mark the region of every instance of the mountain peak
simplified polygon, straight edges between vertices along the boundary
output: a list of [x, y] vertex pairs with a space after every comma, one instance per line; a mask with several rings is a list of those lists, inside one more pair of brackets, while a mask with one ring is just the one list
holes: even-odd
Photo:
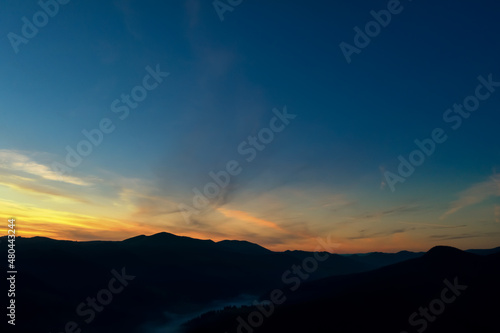
[[148, 236], [145, 235], [139, 235], [123, 240], [125, 242], [131, 242], [141, 240], [145, 238], [146, 237]]
[[468, 259], [476, 256], [475, 254], [469, 253], [453, 247], [447, 246], [436, 246], [431, 248], [428, 252], [424, 254], [424, 258], [441, 261], [442, 260], [459, 260]]
[[218, 246], [230, 251], [246, 254], [260, 254], [273, 252], [257, 244], [252, 243], [247, 241], [233, 240], [224, 240], [216, 243]]
[[153, 238], [160, 238], [158, 239], [164, 238], [181, 237], [171, 233], [165, 232], [161, 232], [157, 233], [146, 237]]
[[435, 246], [429, 250], [426, 254], [433, 255], [446, 255], [453, 254], [464, 253], [464, 251], [458, 249], [450, 246], [446, 246], [438, 245], [440, 246]]

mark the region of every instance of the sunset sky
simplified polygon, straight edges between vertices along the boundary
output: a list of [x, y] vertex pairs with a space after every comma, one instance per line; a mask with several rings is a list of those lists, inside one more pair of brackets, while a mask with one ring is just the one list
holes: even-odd
[[[61, 6], [34, 35], [13, 46], [14, 34], [23, 39], [23, 16], [33, 23], [33, 15], [42, 10], [37, 1], [6, 1], [0, 14], [2, 45], [0, 56], [0, 208], [1, 230], [5, 236], [8, 217], [17, 217], [17, 236], [38, 236], [74, 240], [116, 240], [163, 231], [197, 238], [247, 240], [274, 250], [298, 249], [315, 250], [318, 237], [331, 237], [341, 253], [411, 250], [427, 250], [436, 245], [449, 245], [464, 249], [500, 246], [500, 83], [484, 87], [484, 81], [500, 82], [498, 2], [492, 1], [400, 1], [401, 11], [348, 62], [339, 46], [343, 42], [354, 45], [355, 26], [362, 28], [374, 18], [369, 11], [387, 9], [388, 1], [245, 1], [223, 13], [223, 22], [211, 1], [72, 1]], [[405, 181], [389, 188], [386, 171], [397, 175], [400, 155], [407, 159], [417, 147], [414, 141], [430, 138], [437, 127], [447, 136]], [[212, 179], [208, 173], [226, 170], [229, 161], [238, 161], [239, 172], [205, 208], [187, 218], [182, 207], [193, 207], [194, 188], [202, 191]], [[108, 129], [82, 160], [68, 166], [67, 149], [77, 151], [86, 131]], [[479, 91], [484, 98], [475, 111], [453, 122], [445, 120], [446, 111]], [[269, 141], [250, 151], [252, 138], [260, 134]], [[136, 95], [141, 101], [126, 100], [126, 95]]]

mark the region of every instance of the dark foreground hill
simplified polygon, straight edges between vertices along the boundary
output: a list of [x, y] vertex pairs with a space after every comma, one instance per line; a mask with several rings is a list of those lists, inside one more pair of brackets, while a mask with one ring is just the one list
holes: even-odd
[[[16, 264], [18, 272], [16, 283], [16, 332], [23, 332], [71, 332], [80, 329], [84, 332], [144, 332], [144, 323], [148, 327], [162, 326], [179, 315], [201, 311], [216, 301], [222, 304], [224, 300], [260, 295], [270, 288], [281, 283], [283, 273], [314, 254], [309, 252], [299, 251], [273, 252], [252, 243], [241, 241], [226, 241], [218, 242], [181, 237], [167, 233], [161, 233], [150, 236], [138, 236], [120, 242], [102, 241], [80, 242], [54, 240], [42, 237], [16, 238]], [[332, 254], [311, 275], [310, 280], [371, 270], [380, 266], [380, 262], [359, 261], [343, 256]], [[7, 254], [7, 242], [5, 236], [1, 240], [1, 246]], [[390, 261], [403, 260], [398, 257], [390, 257]]]
[[[345, 292], [364, 300], [363, 288], [378, 290], [389, 295], [397, 288], [407, 288], [401, 281], [392, 285], [385, 285], [390, 279], [378, 281], [351, 274], [366, 272], [414, 257], [417, 263], [425, 259], [422, 253], [370, 254], [361, 257], [299, 251], [273, 252], [258, 245], [243, 241], [226, 241], [218, 242], [181, 237], [167, 233], [162, 233], [150, 236], [138, 236], [119, 242], [103, 241], [79, 242], [55, 240], [41, 237], [27, 238], [16, 238], [16, 267], [18, 272], [15, 285], [16, 301], [16, 332], [96, 332], [124, 332], [159, 333], [190, 318], [214, 308], [219, 308], [228, 303], [248, 304], [277, 287], [287, 288], [301, 284], [299, 289], [284, 306], [280, 306], [270, 323], [262, 326], [272, 328], [281, 325], [281, 313], [286, 317], [301, 310], [307, 300], [306, 309], [321, 308], [326, 300], [342, 296], [334, 286], [346, 286]], [[7, 254], [7, 240], [2, 236], [0, 246]], [[308, 270], [307, 279], [302, 279], [304, 267]], [[479, 256], [468, 254], [475, 263]], [[318, 328], [325, 324], [318, 319]], [[441, 260], [446, 262], [449, 258], [447, 254]], [[346, 281], [350, 283], [351, 289], [347, 288]], [[487, 265], [480, 261], [477, 266]], [[207, 332], [218, 332], [209, 328]], [[430, 269], [429, 276], [435, 273]]]
[[[498, 320], [500, 292], [500, 254], [496, 253], [482, 256], [448, 247], [435, 247], [423, 256], [368, 272], [327, 278], [316, 281], [306, 282], [294, 291], [289, 288], [282, 288], [281, 298], [274, 290], [274, 300], [282, 304], [273, 304], [266, 302], [259, 307], [228, 308], [224, 311], [212, 312], [190, 322], [185, 328], [188, 333], [215, 332], [261, 333], [272, 332], [326, 332], [330, 333], [341, 332], [399, 332], [403, 333], [422, 332], [472, 332], [491, 333], [498, 332]], [[273, 290], [263, 295], [262, 300], [273, 300]]]

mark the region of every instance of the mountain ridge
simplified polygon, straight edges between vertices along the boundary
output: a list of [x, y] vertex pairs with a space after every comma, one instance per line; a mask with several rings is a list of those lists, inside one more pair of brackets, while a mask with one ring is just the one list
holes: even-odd
[[[500, 297], [500, 291], [496, 286], [500, 277], [500, 253], [485, 255], [472, 254], [455, 248], [444, 246], [431, 247], [423, 256], [370, 271], [338, 276], [329, 277], [314, 281], [307, 281], [295, 291], [285, 289], [285, 302], [274, 306], [273, 312], [262, 320], [260, 326], [248, 325], [260, 308], [253, 306], [234, 308], [228, 308], [223, 311], [207, 313], [185, 324], [187, 333], [222, 332], [241, 332], [245, 329], [255, 327], [262, 333], [281, 331], [333, 332], [364, 332], [368, 331], [407, 332], [416, 330], [401, 331], [410, 327], [421, 326], [419, 330], [427, 333], [440, 332], [470, 332], [480, 324], [480, 333], [490, 333], [497, 332], [496, 314], [499, 307], [485, 300]], [[442, 302], [445, 312], [431, 312], [435, 316], [424, 317], [418, 313], [425, 305], [430, 307], [443, 297], [444, 291], [456, 295], [447, 303]], [[267, 293], [260, 300], [270, 299]], [[424, 318], [416, 322], [415, 318]]]
[[[271, 250], [259, 244], [244, 240], [239, 240], [227, 239], [219, 241], [214, 241], [210, 239], [202, 239], [178, 235], [164, 231], [149, 235], [142, 234], [119, 240], [95, 240], [77, 241], [61, 239], [56, 239], [48, 237], [40, 236], [27, 237], [23, 236], [16, 236], [17, 239], [31, 239], [39, 241], [47, 240], [48, 241], [56, 241], [78, 243], [103, 242], [117, 243], [122, 242], [132, 243], [137, 242], [143, 242], [147, 240], [161, 241], [170, 240], [201, 241], [206, 243], [218, 244], [222, 247], [232, 248], [235, 244], [239, 244], [244, 247], [251, 247], [263, 249], [271, 252], [282, 253], [298, 251], [305, 252], [313, 252], [298, 249], [294, 250], [276, 251]], [[361, 253], [335, 254], [348, 257], [354, 256], [365, 257], [363, 256], [390, 255], [424, 254], [434, 249], [448, 248], [475, 254], [484, 255], [496, 253], [500, 253], [500, 246], [498, 247], [487, 249], [473, 249], [461, 250], [451, 246], [441, 245], [437, 245], [426, 251], [416, 251], [401, 250], [397, 252], [387, 252], [377, 251]], [[1, 236], [0, 239], [7, 239], [7, 236]]]

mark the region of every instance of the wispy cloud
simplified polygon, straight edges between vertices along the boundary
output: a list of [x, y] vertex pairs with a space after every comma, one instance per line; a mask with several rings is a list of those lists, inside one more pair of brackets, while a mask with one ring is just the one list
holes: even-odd
[[475, 184], [467, 189], [459, 193], [459, 199], [452, 202], [451, 206], [439, 219], [443, 219], [456, 212], [468, 206], [476, 204], [481, 202], [493, 196], [500, 196], [500, 174], [495, 174], [485, 181]]
[[310, 209], [318, 209], [316, 208], [326, 209], [332, 212], [336, 212], [339, 210], [356, 204], [356, 201], [348, 199], [346, 195], [342, 194], [335, 194], [331, 195], [328, 195], [318, 201], [319, 206], [315, 207], [315, 206], [310, 207]]
[[33, 153], [29, 153], [13, 150], [0, 150], [0, 169], [7, 170], [12, 173], [22, 173], [36, 176], [48, 180], [62, 182], [75, 185], [84, 186], [92, 185], [88, 181], [72, 176], [62, 176], [55, 172], [48, 166], [35, 161], [32, 156], [37, 154]]
[[225, 216], [231, 218], [237, 219], [243, 221], [252, 223], [256, 225], [265, 227], [273, 229], [281, 232], [290, 233], [278, 225], [274, 222], [255, 217], [246, 212], [237, 210], [231, 210], [219, 207], [217, 210]]
[[131, 207], [133, 207], [133, 216], [144, 216], [155, 217], [179, 213], [178, 204], [168, 198], [152, 192], [154, 192], [154, 188], [143, 184], [142, 186], [133, 188], [131, 187], [125, 187], [120, 190], [119, 196], [122, 202]]
[[398, 222], [404, 224], [416, 225], [427, 228], [440, 229], [449, 229], [462, 228], [468, 226], [466, 225], [446, 225], [430, 223], [410, 222]]
[[124, 25], [129, 33], [137, 40], [142, 40], [142, 35], [138, 27], [138, 22], [136, 16], [134, 12], [133, 4], [131, 0], [125, 0], [127, 1], [121, 0], [123, 1], [115, 1], [114, 4], [118, 10], [122, 15]]
[[366, 234], [366, 230], [360, 230], [358, 236], [348, 237], [346, 238], [351, 240], [366, 239], [371, 239], [380, 237], [384, 237], [393, 235], [403, 233], [409, 230], [414, 230], [415, 228], [402, 228], [398, 229], [397, 229], [389, 231], [385, 231], [368, 234]]
[[0, 171], [0, 184], [21, 193], [41, 196], [42, 200], [49, 199], [58, 201], [63, 200], [69, 200], [78, 202], [83, 203], [88, 203], [89, 201], [79, 196], [74, 194], [67, 191], [63, 191], [52, 186], [45, 184], [37, 183], [32, 179], [21, 177], [13, 176], [3, 177], [5, 174]]
[[430, 235], [429, 238], [441, 241], [442, 240], [452, 240], [463, 239], [474, 238], [487, 237], [491, 237], [495, 235], [499, 235], [500, 233], [500, 232], [487, 233], [485, 232], [482, 232], [478, 233], [465, 233], [454, 235]]
[[406, 205], [402, 205], [393, 208], [366, 213], [363, 213], [365, 214], [359, 216], [355, 216], [355, 219], [378, 219], [391, 215], [406, 215], [409, 213], [419, 211], [420, 207], [416, 206]]

